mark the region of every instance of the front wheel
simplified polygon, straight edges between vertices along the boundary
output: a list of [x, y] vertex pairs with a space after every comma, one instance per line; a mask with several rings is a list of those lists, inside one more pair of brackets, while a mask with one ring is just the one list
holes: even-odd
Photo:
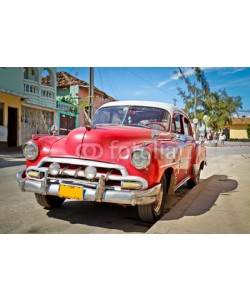
[[166, 197], [166, 190], [167, 184], [165, 175], [164, 174], [161, 180], [161, 188], [156, 201], [152, 203], [145, 205], [138, 205], [138, 210], [140, 219], [143, 221], [152, 223], [158, 220], [162, 217], [164, 210], [165, 203]]
[[60, 206], [65, 200], [65, 198], [62, 198], [54, 196], [44, 195], [36, 193], [35, 194], [36, 199], [38, 203], [38, 204], [44, 207], [45, 208], [55, 208]]

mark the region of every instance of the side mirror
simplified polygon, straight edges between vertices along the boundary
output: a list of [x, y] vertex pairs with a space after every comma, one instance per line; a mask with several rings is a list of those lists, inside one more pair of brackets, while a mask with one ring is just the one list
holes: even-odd
[[56, 124], [53, 124], [51, 127], [51, 134], [54, 135], [58, 135], [56, 134], [60, 131], [59, 130]]
[[153, 130], [151, 134], [151, 137], [156, 140], [159, 139], [160, 134], [158, 130]]

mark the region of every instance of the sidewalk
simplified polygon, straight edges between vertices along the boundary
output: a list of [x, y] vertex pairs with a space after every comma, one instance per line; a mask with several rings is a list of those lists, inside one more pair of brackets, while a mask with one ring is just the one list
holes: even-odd
[[208, 149], [208, 167], [202, 174], [203, 180], [185, 196], [175, 206], [147, 231], [147, 233], [171, 233], [173, 234], [184, 233], [200, 234], [205, 233], [222, 234], [250, 233], [250, 181], [249, 177], [250, 169], [250, 153], [244, 155], [240, 154], [224, 155], [220, 153], [223, 148], [217, 149]]
[[1, 149], [0, 150], [0, 158], [7, 159], [24, 158], [23, 152], [22, 150], [22, 146], [18, 146], [16, 147], [12, 147]]
[[[224, 147], [235, 147], [250, 146], [250, 142], [236, 142], [230, 141], [226, 141], [225, 140]], [[204, 144], [207, 147], [215, 147], [215, 142], [213, 141], [205, 141]], [[217, 142], [217, 147], [220, 147], [220, 141]]]
[[22, 152], [23, 151], [0, 151], [0, 158], [7, 159], [23, 158], [24, 158], [24, 156]]

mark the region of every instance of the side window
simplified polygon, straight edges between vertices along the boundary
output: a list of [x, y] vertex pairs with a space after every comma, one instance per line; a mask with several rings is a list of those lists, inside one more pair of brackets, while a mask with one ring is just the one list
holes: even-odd
[[191, 125], [188, 119], [186, 118], [184, 118], [184, 134], [188, 136], [192, 136], [192, 130]]
[[4, 117], [4, 104], [2, 103], [0, 103], [0, 126], [3, 126], [4, 119], [3, 121]]
[[175, 116], [173, 120], [173, 126], [172, 131], [179, 134], [184, 134], [184, 130], [182, 122], [182, 116], [179, 114], [175, 115]]

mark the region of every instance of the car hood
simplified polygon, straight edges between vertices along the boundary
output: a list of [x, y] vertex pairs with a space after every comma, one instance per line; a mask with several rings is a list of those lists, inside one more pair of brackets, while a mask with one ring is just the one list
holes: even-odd
[[[49, 155], [51, 157], [64, 157], [77, 158], [100, 161], [104, 162], [115, 163], [120, 153], [125, 150], [131, 147], [142, 144], [144, 142], [152, 142], [153, 140], [151, 136], [153, 130], [135, 127], [115, 126], [102, 126], [104, 127], [99, 127], [88, 130], [84, 127], [75, 129], [70, 132], [68, 136], [57, 141], [51, 147]], [[160, 138], [165, 138], [170, 134], [166, 133], [161, 133]]]

